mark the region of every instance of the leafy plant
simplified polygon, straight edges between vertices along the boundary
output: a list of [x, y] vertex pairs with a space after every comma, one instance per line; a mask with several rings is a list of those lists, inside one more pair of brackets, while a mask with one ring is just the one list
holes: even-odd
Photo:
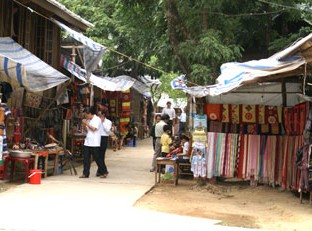
[[171, 173], [167, 172], [161, 176], [161, 180], [173, 180], [173, 175]]

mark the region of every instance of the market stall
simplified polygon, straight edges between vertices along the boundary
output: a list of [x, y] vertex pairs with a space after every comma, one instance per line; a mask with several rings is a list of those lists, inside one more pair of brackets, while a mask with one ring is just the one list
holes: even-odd
[[[307, 76], [311, 71], [312, 45], [311, 47], [312, 33], [286, 49], [273, 55], [267, 59], [238, 63], [228, 63], [221, 66], [221, 74], [218, 78], [215, 85], [188, 88], [183, 91], [196, 97], [205, 97], [207, 103], [202, 108], [204, 113], [207, 117], [207, 132], [206, 167], [208, 179], [223, 178], [234, 178], [250, 181], [251, 185], [268, 184], [274, 187], [279, 186], [287, 190], [304, 191], [311, 190], [307, 181], [301, 173], [308, 168], [300, 166], [296, 160], [299, 148], [306, 144], [311, 144], [311, 108], [310, 97], [306, 96], [307, 82]], [[302, 166], [310, 166], [309, 160]]]

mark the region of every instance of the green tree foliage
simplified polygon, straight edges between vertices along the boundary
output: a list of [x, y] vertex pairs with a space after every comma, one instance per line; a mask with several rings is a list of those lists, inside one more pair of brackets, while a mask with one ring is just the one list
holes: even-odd
[[146, 74], [159, 78], [163, 81], [162, 91], [172, 94], [169, 84], [172, 78], [183, 73], [187, 75], [189, 86], [212, 84], [220, 73], [220, 67], [222, 63], [232, 61], [246, 61], [252, 59], [264, 58], [279, 50], [298, 38], [307, 35], [311, 30], [311, 4], [310, 0], [210, 0], [110, 0], [58, 0], [71, 10], [95, 25], [93, 29], [88, 30], [88, 35], [108, 48], [108, 52], [104, 56], [103, 72], [113, 76], [127, 74], [135, 77]]

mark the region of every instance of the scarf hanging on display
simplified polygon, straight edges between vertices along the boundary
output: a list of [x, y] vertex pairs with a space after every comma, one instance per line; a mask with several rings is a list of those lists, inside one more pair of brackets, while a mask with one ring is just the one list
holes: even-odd
[[210, 132], [208, 133], [207, 134], [207, 146], [208, 148], [206, 158], [207, 164], [207, 178], [210, 179], [214, 176], [215, 164], [215, 157], [217, 142], [217, 133]]

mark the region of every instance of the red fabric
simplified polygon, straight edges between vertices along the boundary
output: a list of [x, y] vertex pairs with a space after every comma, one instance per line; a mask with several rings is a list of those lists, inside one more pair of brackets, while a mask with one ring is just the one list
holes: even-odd
[[305, 103], [303, 103], [299, 105], [299, 119], [300, 117], [299, 124], [299, 135], [302, 135], [304, 131], [305, 124], [307, 119], [306, 110], [306, 106], [307, 104]]
[[295, 105], [293, 108], [294, 115], [293, 118], [293, 125], [294, 135], [295, 135], [299, 134], [300, 128], [299, 129], [300, 120], [299, 105]]
[[265, 123], [272, 124], [274, 124], [278, 123], [278, 111], [276, 106], [266, 106], [265, 109]]
[[205, 107], [206, 112], [208, 120], [219, 121], [221, 121], [222, 117], [221, 118], [222, 114], [222, 104], [206, 104]]
[[284, 121], [284, 128], [287, 135], [292, 135], [294, 134], [293, 127], [293, 116], [294, 116], [293, 112], [293, 108], [291, 107], [286, 107], [283, 109]]
[[237, 172], [237, 177], [241, 179], [243, 178], [243, 174], [244, 158], [244, 143], [245, 135], [240, 135], [239, 146], [239, 158]]

